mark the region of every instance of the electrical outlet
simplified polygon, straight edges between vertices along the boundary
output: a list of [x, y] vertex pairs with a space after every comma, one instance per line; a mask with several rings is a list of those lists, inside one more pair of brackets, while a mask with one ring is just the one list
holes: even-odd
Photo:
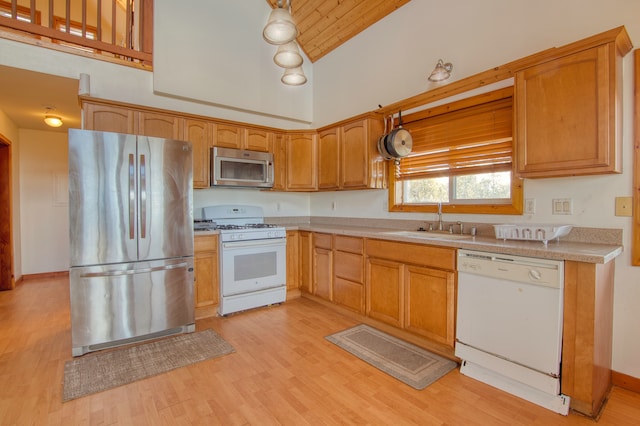
[[615, 216], [632, 216], [632, 207], [633, 201], [632, 197], [615, 197]]
[[564, 198], [562, 199], [552, 199], [552, 215], [572, 215], [572, 198]]
[[527, 214], [534, 214], [536, 210], [536, 200], [532, 198], [528, 198], [530, 199], [525, 199], [524, 213]]

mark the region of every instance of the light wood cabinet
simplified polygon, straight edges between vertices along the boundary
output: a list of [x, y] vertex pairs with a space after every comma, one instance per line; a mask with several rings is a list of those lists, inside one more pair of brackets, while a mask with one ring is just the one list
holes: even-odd
[[194, 238], [194, 264], [195, 290], [194, 292], [196, 308], [219, 304], [219, 280], [218, 235], [196, 235]]
[[337, 126], [319, 132], [318, 137], [318, 190], [325, 190], [338, 189], [340, 178], [340, 151], [339, 138], [340, 130]]
[[271, 145], [271, 141], [273, 137], [273, 133], [268, 131], [263, 130], [254, 128], [246, 128], [245, 130], [243, 149], [265, 152], [269, 152]]
[[455, 249], [415, 244], [393, 242], [373, 239], [367, 240], [366, 251], [367, 258], [366, 289], [366, 312], [367, 316], [422, 336], [452, 349], [455, 338], [455, 304], [456, 298]]
[[179, 117], [175, 115], [143, 111], [139, 111], [135, 113], [137, 125], [135, 133], [140, 135], [170, 139], [181, 140], [183, 137], [181, 124], [183, 120]]
[[291, 290], [299, 288], [299, 269], [300, 257], [298, 231], [287, 231], [286, 236], [287, 240], [286, 245], [286, 274], [287, 290]]
[[237, 149], [243, 149], [245, 129], [241, 127], [227, 124], [221, 124], [215, 123], [213, 130], [213, 137], [212, 146]]
[[602, 264], [595, 264], [571, 261], [565, 261], [564, 312], [561, 393], [571, 396], [571, 408], [589, 416], [597, 417], [612, 386], [611, 377], [613, 322], [613, 293], [615, 261]]
[[289, 191], [313, 191], [317, 189], [317, 135], [314, 133], [289, 133], [286, 138], [286, 157], [287, 162], [286, 175], [286, 189]]
[[193, 157], [193, 188], [207, 188], [210, 186], [209, 175], [210, 170], [209, 157], [210, 159], [209, 149], [212, 136], [212, 124], [206, 121], [193, 119], [186, 119], [183, 126], [184, 128], [183, 139], [192, 143]]
[[313, 274], [313, 294], [327, 300], [332, 300], [333, 280], [333, 255], [332, 234], [313, 233], [313, 258], [312, 262]]
[[273, 190], [282, 191], [286, 190], [286, 173], [287, 169], [286, 140], [285, 134], [280, 133], [275, 133], [272, 138], [271, 146], [270, 150], [273, 154], [274, 158], [274, 183]]
[[83, 105], [83, 128], [89, 130], [103, 131], [130, 134], [135, 134], [135, 111], [127, 108], [115, 106], [84, 102]]
[[334, 302], [358, 313], [364, 313], [364, 242], [363, 238], [338, 235], [334, 235], [334, 240], [333, 263], [333, 287], [332, 296]]
[[341, 127], [340, 147], [340, 188], [345, 189], [386, 188], [386, 176], [387, 164], [377, 151], [377, 141], [383, 132], [382, 120], [367, 118], [346, 124]]
[[621, 31], [616, 40], [533, 66], [516, 73], [515, 86], [516, 111], [515, 116], [515, 141], [517, 157], [517, 172], [519, 176], [531, 178], [612, 173], [621, 173], [621, 116], [620, 112], [622, 67], [621, 58], [632, 48], [626, 31]]
[[362, 118], [337, 126], [321, 129], [318, 135], [318, 190], [386, 188], [387, 183], [386, 176], [387, 164], [377, 151], [377, 141], [383, 132], [383, 125], [381, 120], [371, 117]]
[[300, 267], [300, 289], [305, 292], [309, 293], [313, 293], [313, 269], [312, 265], [313, 253], [313, 233], [306, 231], [299, 231], [298, 240], [299, 245], [300, 261], [299, 265]]

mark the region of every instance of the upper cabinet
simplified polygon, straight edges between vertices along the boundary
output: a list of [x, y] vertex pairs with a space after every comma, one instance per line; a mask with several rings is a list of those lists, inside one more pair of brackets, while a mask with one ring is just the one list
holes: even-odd
[[83, 102], [83, 128], [89, 130], [96, 130], [120, 133], [135, 133], [135, 122], [134, 117], [135, 111], [128, 108]]
[[273, 135], [273, 133], [264, 130], [253, 128], [245, 128], [244, 131], [244, 149], [255, 151], [269, 152]]
[[323, 129], [319, 132], [318, 151], [318, 190], [382, 188], [386, 188], [386, 163], [377, 150], [377, 141], [384, 131], [382, 121], [373, 117], [367, 117], [344, 123], [341, 125]]
[[285, 141], [286, 149], [286, 190], [291, 191], [313, 191], [317, 189], [317, 136], [315, 132], [290, 132], [286, 137]]
[[250, 128], [228, 124], [214, 124], [214, 133], [213, 146], [238, 149], [267, 152], [269, 151], [272, 133], [265, 130], [254, 128]]
[[184, 124], [184, 133], [182, 139], [186, 140], [192, 143], [193, 157], [193, 188], [208, 188], [210, 184], [209, 179], [209, 149], [212, 138], [213, 124], [207, 121], [194, 119], [185, 119]]
[[612, 173], [621, 173], [621, 134], [620, 93], [621, 87], [622, 57], [631, 50], [631, 43], [623, 27], [612, 40], [589, 46], [589, 39], [577, 43], [573, 53], [526, 68], [516, 73], [515, 84], [516, 111], [515, 116], [515, 129], [517, 160], [517, 173], [522, 177], [533, 178]]
[[182, 125], [183, 119], [175, 115], [154, 112], [140, 111], [141, 112], [136, 112], [137, 126], [135, 133], [140, 135], [163, 138], [169, 139], [182, 140]]

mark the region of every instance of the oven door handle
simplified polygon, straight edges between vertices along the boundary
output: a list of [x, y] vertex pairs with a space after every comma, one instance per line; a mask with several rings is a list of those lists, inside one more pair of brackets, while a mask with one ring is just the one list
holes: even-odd
[[247, 241], [227, 242], [222, 242], [222, 247], [226, 249], [244, 248], [255, 247], [286, 245], [286, 238], [277, 238], [275, 239], [251, 240]]

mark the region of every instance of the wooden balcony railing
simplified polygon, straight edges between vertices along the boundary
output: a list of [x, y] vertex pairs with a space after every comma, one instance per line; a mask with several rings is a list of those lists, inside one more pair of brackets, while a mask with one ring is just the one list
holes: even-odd
[[66, 51], [105, 57], [146, 66], [152, 66], [153, 38], [153, 0], [0, 0], [0, 36], [7, 38], [17, 38], [22, 41], [35, 40], [35, 44], [47, 47], [61, 47]]

